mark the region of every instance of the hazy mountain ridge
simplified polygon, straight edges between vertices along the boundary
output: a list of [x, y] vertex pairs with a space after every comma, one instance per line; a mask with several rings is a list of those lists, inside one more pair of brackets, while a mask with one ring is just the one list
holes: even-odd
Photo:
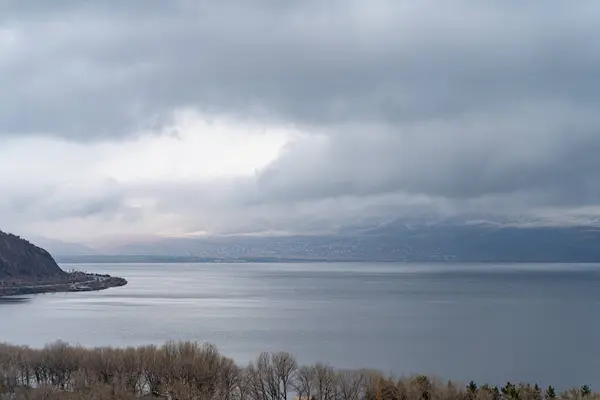
[[98, 251], [88, 246], [79, 243], [62, 241], [42, 236], [33, 235], [28, 237], [39, 246], [43, 248], [52, 254], [65, 256], [69, 255], [93, 255], [98, 253]]
[[[227, 260], [266, 261], [275, 260], [415, 261], [512, 262], [600, 262], [600, 228], [592, 222], [582, 225], [555, 226], [552, 221], [527, 217], [499, 217], [492, 215], [473, 214], [452, 217], [412, 218], [397, 218], [375, 224], [355, 224], [351, 227], [343, 227], [333, 233], [320, 235], [250, 236], [235, 235], [194, 238], [165, 238], [135, 243], [130, 243], [104, 250], [104, 254], [122, 256], [129, 260], [135, 260], [140, 255], [144, 261], [152, 260], [207, 261]], [[72, 257], [60, 257], [64, 260], [73, 261]]]

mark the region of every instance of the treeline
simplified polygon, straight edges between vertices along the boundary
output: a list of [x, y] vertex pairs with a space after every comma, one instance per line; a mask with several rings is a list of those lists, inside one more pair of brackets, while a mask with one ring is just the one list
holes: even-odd
[[337, 369], [323, 363], [307, 366], [299, 366], [294, 357], [288, 353], [262, 354], [248, 366], [240, 367], [232, 360], [221, 355], [214, 346], [192, 342], [170, 342], [162, 346], [147, 346], [131, 348], [101, 348], [89, 349], [56, 342], [41, 349], [0, 344], [0, 399], [88, 399], [92, 400], [155, 398], [215, 400], [291, 400], [292, 396], [305, 400], [549, 400], [557, 399], [574, 400], [600, 399], [600, 395], [592, 393], [588, 386], [559, 393], [551, 387], [542, 389], [536, 385], [508, 383], [500, 388], [486, 385], [479, 387], [473, 382], [466, 386], [437, 380], [424, 376], [401, 379], [393, 379], [375, 371], [367, 370], [350, 371]]

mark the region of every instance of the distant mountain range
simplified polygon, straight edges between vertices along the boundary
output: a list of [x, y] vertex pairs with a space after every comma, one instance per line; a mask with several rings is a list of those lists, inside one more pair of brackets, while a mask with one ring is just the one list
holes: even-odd
[[261, 236], [236, 235], [190, 238], [158, 238], [154, 240], [120, 245], [92, 253], [81, 247], [81, 253], [71, 252], [67, 254], [55, 253], [59, 261], [67, 262], [138, 261], [142, 262], [165, 261], [380, 261], [432, 262], [437, 261], [476, 262], [600, 262], [600, 221], [589, 220], [584, 223], [561, 226], [543, 219], [527, 217], [509, 217], [474, 214], [450, 217], [433, 216], [391, 219], [383, 222], [355, 225], [340, 228], [332, 233], [315, 235]]
[[42, 236], [33, 235], [28, 237], [28, 239], [45, 249], [50, 253], [54, 255], [68, 256], [73, 255], [90, 255], [99, 254], [98, 251], [88, 246], [78, 243], [61, 241]]

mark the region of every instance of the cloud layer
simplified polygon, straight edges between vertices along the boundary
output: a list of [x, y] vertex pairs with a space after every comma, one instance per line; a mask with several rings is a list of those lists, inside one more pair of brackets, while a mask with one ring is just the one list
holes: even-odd
[[596, 2], [584, 0], [575, 5], [552, 0], [540, 5], [498, 0], [484, 3], [424, 1], [188, 1], [146, 1], [142, 10], [118, 1], [94, 2], [57, 1], [50, 7], [37, 1], [7, 2], [0, 6], [0, 125], [0, 219], [7, 229], [38, 232], [67, 238], [130, 234], [326, 229], [357, 218], [386, 217], [417, 210], [450, 211], [478, 210], [531, 213], [550, 208], [560, 213], [600, 205], [600, 118], [597, 114], [600, 98], [600, 32], [596, 27], [600, 9]]

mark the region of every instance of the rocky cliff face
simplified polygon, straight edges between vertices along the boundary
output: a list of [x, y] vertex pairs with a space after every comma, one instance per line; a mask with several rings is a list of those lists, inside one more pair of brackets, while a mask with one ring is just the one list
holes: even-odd
[[57, 264], [51, 255], [46, 251], [15, 235], [5, 233], [0, 230], [0, 279], [15, 280], [21, 280], [40, 279], [58, 277], [67, 275]]

